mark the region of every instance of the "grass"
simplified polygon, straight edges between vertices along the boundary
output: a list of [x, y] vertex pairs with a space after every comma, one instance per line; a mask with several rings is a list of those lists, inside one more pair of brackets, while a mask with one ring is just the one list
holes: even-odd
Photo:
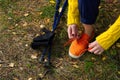
[[[44, 68], [43, 65], [38, 62], [39, 57], [42, 53], [42, 49], [38, 51], [36, 51], [30, 48], [30, 44], [33, 38], [37, 35], [41, 34], [41, 30], [40, 25], [42, 24], [46, 26], [46, 28], [51, 29], [53, 21], [53, 17], [55, 9], [54, 10], [55, 6], [54, 4], [50, 4], [48, 0], [33, 1], [29, 0], [0, 0], [0, 30], [0, 39], [1, 43], [0, 44], [0, 60], [5, 61], [5, 63], [1, 64], [0, 69], [0, 80], [27, 80], [31, 78], [33, 79], [31, 80], [37, 80], [41, 78], [43, 79], [41, 80], [119, 80], [120, 78], [120, 70], [119, 63], [120, 59], [119, 54], [119, 48], [116, 47], [115, 44], [108, 50], [103, 53], [102, 55], [98, 56], [87, 52], [79, 59], [72, 59], [68, 56], [68, 52], [69, 46], [63, 47], [63, 45], [68, 39], [66, 29], [67, 31], [66, 20], [66, 13], [63, 15], [56, 31], [56, 35], [54, 39], [54, 41], [51, 60], [54, 67], [50, 68], [50, 70], [45, 76], [45, 72], [49, 69]], [[115, 4], [111, 8], [111, 4], [105, 4], [103, 1], [101, 4], [100, 13], [96, 23], [97, 28], [96, 26], [97, 35], [108, 28], [108, 25], [113, 23], [117, 16], [119, 12], [119, 10], [116, 11], [115, 9], [119, 9], [119, 4]], [[38, 53], [37, 58], [38, 59], [31, 59], [31, 55]], [[12, 69], [7, 65], [12, 62], [16, 64], [15, 65]]]
[[42, 12], [40, 16], [42, 18], [47, 18], [45, 17], [49, 18], [53, 18], [55, 10], [54, 7], [56, 6], [52, 5], [47, 5], [49, 6], [46, 6], [42, 8], [40, 8], [40, 12]]

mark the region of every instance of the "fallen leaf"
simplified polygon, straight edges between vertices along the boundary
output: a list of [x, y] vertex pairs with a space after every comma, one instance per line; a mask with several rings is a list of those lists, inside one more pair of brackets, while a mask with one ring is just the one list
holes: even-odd
[[102, 60], [104, 61], [108, 58], [105, 56], [101, 58], [103, 59]]
[[79, 66], [77, 65], [72, 65], [74, 66], [72, 67], [79, 68]]
[[50, 2], [51, 4], [55, 4], [55, 1], [51, 0]]
[[42, 12], [39, 13], [40, 15], [44, 13]]
[[20, 67], [20, 70], [23, 70], [23, 67]]
[[15, 78], [12, 79], [14, 80], [19, 80], [19, 79], [15, 77]]
[[28, 44], [25, 44], [26, 47], [28, 47]]
[[60, 7], [59, 10], [60, 13], [62, 11], [62, 7]]
[[94, 57], [91, 58], [92, 61], [96, 61], [96, 58]]
[[26, 23], [25, 21], [23, 24], [24, 27], [28, 25], [27, 21]]
[[117, 9], [112, 10], [115, 12], [116, 12], [119, 10]]
[[13, 35], [16, 35], [16, 32], [12, 32]]
[[45, 18], [45, 22], [47, 25], [50, 21], [50, 19], [48, 17], [46, 20]]
[[60, 69], [64, 69], [61, 65], [60, 68]]
[[13, 18], [9, 17], [7, 18], [10, 20]]
[[103, 6], [99, 6], [99, 9], [103, 8], [101, 7]]
[[116, 43], [116, 45], [119, 49], [120, 47], [120, 43]]
[[9, 67], [14, 67], [15, 64], [13, 63], [9, 63]]
[[25, 13], [24, 16], [26, 17], [30, 14], [27, 13]]
[[2, 64], [0, 64], [0, 67], [2, 67]]
[[37, 59], [38, 54], [36, 53], [35, 53], [31, 55], [32, 60], [33, 59]]
[[38, 76], [43, 77], [43, 74], [41, 73], [39, 74], [38, 75]]
[[41, 24], [40, 27], [41, 29], [46, 27], [44, 26], [46, 25]]
[[32, 80], [32, 78], [28, 78], [28, 80]]
[[18, 26], [18, 24], [15, 24], [15, 26]]
[[118, 74], [120, 74], [120, 71], [118, 71]]

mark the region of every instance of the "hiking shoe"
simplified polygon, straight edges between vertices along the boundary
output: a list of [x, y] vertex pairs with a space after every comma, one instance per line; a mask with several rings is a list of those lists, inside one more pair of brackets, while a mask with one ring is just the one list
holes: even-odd
[[73, 40], [69, 49], [69, 55], [73, 58], [78, 58], [83, 55], [85, 51], [87, 51], [88, 46], [90, 39], [90, 38], [87, 34], [83, 33], [80, 39], [75, 39], [74, 42]]

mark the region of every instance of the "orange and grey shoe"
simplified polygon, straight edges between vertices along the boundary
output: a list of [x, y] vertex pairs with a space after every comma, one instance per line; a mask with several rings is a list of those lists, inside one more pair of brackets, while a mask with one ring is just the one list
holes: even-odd
[[88, 45], [90, 40], [90, 36], [86, 35], [88, 34], [83, 33], [80, 39], [75, 39], [73, 40], [69, 49], [69, 55], [73, 58], [78, 58], [84, 54], [85, 52], [86, 50], [87, 52]]

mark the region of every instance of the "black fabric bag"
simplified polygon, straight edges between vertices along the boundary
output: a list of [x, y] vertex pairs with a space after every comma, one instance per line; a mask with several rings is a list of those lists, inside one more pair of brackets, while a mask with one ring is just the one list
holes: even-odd
[[31, 46], [33, 49], [37, 49], [41, 47], [42, 46], [47, 46], [51, 44], [52, 40], [54, 37], [55, 33], [44, 28], [42, 31], [46, 33], [45, 34], [38, 36], [34, 38], [31, 44]]

